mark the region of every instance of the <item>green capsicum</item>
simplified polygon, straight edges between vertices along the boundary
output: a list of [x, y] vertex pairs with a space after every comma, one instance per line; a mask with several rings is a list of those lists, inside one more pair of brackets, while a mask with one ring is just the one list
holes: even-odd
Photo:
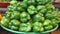
[[31, 26], [32, 28], [31, 23], [27, 22], [29, 23], [21, 23], [20, 26], [19, 31], [26, 32], [32, 31], [31, 30]]
[[9, 18], [3, 17], [1, 21], [1, 25], [6, 26], [4, 27], [8, 27], [9, 21], [11, 20], [7, 19]]
[[24, 12], [23, 11], [20, 15], [20, 20], [23, 22], [27, 22], [27, 20], [30, 20], [30, 15], [28, 13]]
[[48, 19], [46, 19], [43, 24], [46, 25], [52, 24], [50, 23], [52, 22]]
[[42, 14], [36, 14], [33, 18], [34, 23], [36, 21], [44, 22], [45, 18], [40, 15]]
[[44, 31], [44, 28], [42, 28], [43, 26], [43, 24], [39, 22], [34, 22], [33, 25], [33, 30], [34, 32], [38, 32], [41, 31], [39, 32]]
[[20, 23], [18, 20], [14, 19], [13, 20], [12, 19], [10, 23], [9, 21], [9, 28], [13, 30], [18, 30]]
[[27, 10], [29, 14], [32, 14], [30, 15], [37, 13], [37, 11], [35, 7], [33, 6], [29, 6]]

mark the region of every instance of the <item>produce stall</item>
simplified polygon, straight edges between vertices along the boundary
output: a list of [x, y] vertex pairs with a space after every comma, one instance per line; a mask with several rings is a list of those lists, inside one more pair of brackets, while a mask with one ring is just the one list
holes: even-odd
[[[2, 28], [1, 29], [3, 29], [3, 31], [9, 32], [9, 34], [52, 34], [51, 32], [52, 32], [58, 29], [58, 24], [59, 24], [59, 18], [57, 17], [57, 13], [55, 9], [55, 6], [52, 4], [51, 0], [46, 0], [45, 2], [44, 0], [23, 0], [23, 1], [20, 1], [19, 2], [15, 0], [11, 1], [10, 3], [9, 2], [7, 6], [4, 7], [7, 9], [4, 16], [2, 17], [1, 24], [0, 24]], [[3, 33], [0, 33], [3, 34]], [[4, 5], [4, 4], [3, 4]], [[8, 7], [7, 6], [8, 6]], [[1, 7], [2, 8], [2, 7]], [[7, 7], [7, 8], [6, 7]], [[7, 34], [7, 33], [6, 34]]]

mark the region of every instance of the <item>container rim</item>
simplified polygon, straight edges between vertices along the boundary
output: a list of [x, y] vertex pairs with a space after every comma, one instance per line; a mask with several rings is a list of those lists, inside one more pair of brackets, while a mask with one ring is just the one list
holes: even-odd
[[53, 29], [48, 31], [40, 32], [21, 32], [12, 30], [5, 27], [1, 25], [2, 28], [10, 32], [15, 33], [47, 33], [55, 31], [58, 27], [58, 25]]

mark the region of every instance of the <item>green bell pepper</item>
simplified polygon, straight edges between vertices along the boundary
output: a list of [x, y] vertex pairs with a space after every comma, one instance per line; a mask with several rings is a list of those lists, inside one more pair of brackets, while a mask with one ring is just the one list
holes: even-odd
[[37, 11], [35, 7], [33, 6], [29, 6], [27, 10], [29, 14], [32, 14], [30, 15], [37, 13]]
[[8, 27], [9, 21], [11, 20], [7, 19], [9, 18], [3, 17], [1, 21], [1, 25], [6, 26], [4, 27]]
[[43, 26], [43, 24], [39, 22], [35, 22], [34, 24], [33, 22], [33, 31], [36, 32], [40, 32], [44, 31], [44, 28], [42, 28]]
[[49, 19], [46, 19], [43, 24], [46, 25], [48, 25], [52, 23]]
[[13, 26], [19, 26], [20, 24], [20, 22], [18, 20], [14, 19], [12, 20], [11, 21], [9, 24], [11, 26], [15, 25]]
[[44, 12], [45, 14], [47, 10], [45, 6], [43, 5], [38, 5], [37, 7], [37, 11], [44, 14]]
[[14, 19], [13, 20], [12, 19], [10, 23], [9, 21], [9, 28], [13, 30], [18, 30], [20, 23], [18, 20]]
[[30, 20], [30, 18], [31, 18], [29, 14], [25, 12], [22, 12], [20, 15], [20, 20], [23, 22], [28, 22], [26, 21]]
[[20, 12], [14, 11], [11, 15], [11, 20], [12, 18], [19, 19], [20, 17]]
[[26, 32], [32, 31], [31, 30], [31, 26], [32, 28], [31, 23], [27, 22], [29, 23], [21, 23], [20, 26], [19, 31]]
[[40, 15], [42, 14], [36, 14], [33, 18], [34, 23], [35, 21], [39, 21], [44, 22], [45, 18]]

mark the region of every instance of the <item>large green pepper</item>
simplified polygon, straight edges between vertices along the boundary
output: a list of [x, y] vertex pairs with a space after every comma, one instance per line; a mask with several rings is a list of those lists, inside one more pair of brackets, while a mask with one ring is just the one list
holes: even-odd
[[29, 6], [27, 10], [29, 14], [32, 14], [30, 15], [37, 13], [37, 11], [35, 7], [33, 6]]
[[39, 22], [35, 22], [34, 24], [33, 22], [33, 31], [35, 32], [39, 32], [40, 30], [40, 32], [44, 31], [44, 28], [42, 28], [43, 26], [43, 24]]
[[32, 28], [31, 23], [27, 22], [29, 23], [21, 23], [20, 26], [19, 31], [21, 31], [26, 32], [31, 31], [31, 26]]
[[30, 15], [28, 13], [24, 12], [22, 12], [20, 16], [20, 20], [23, 22], [27, 22], [27, 20], [30, 20]]
[[49, 19], [47, 19], [44, 21], [44, 25], [48, 25], [52, 23]]
[[33, 18], [34, 23], [35, 21], [39, 21], [44, 22], [45, 18], [40, 15], [42, 14], [36, 14]]
[[11, 18], [19, 19], [20, 17], [20, 12], [16, 11], [14, 11], [12, 15], [11, 13]]
[[14, 30], [18, 30], [18, 28], [20, 24], [20, 22], [18, 20], [14, 19], [10, 21], [12, 22], [9, 23], [9, 28]]
[[12, 21], [8, 24], [10, 25], [19, 26], [20, 24], [20, 22], [18, 20], [15, 19], [11, 20]]
[[30, 15], [28, 13], [24, 12], [22, 12], [20, 16], [20, 20], [23, 22], [28, 22], [26, 21], [30, 20]]
[[44, 5], [38, 5], [37, 7], [37, 11], [41, 13], [46, 13], [46, 9], [47, 10]]
[[9, 18], [3, 17], [1, 21], [1, 25], [6, 26], [4, 27], [8, 27], [9, 21], [11, 20], [7, 19]]

